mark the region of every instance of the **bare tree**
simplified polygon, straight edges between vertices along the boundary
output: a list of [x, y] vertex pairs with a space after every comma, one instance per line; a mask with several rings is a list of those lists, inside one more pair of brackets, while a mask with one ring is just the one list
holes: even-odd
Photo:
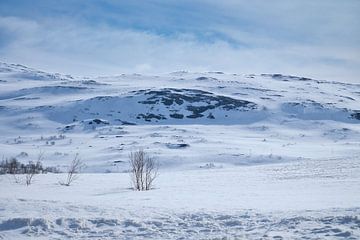
[[32, 183], [34, 175], [37, 174], [38, 174], [42, 172], [42, 162], [44, 158], [44, 152], [42, 151], [40, 151], [38, 155], [37, 161], [36, 163], [30, 162], [26, 165], [25, 170], [25, 175], [26, 173], [25, 180], [27, 186], [28, 186]]
[[17, 160], [17, 159], [13, 157], [13, 158], [10, 159], [9, 166], [9, 172], [10, 174], [14, 174], [18, 173], [18, 171], [20, 164]]
[[73, 182], [79, 178], [78, 174], [84, 166], [84, 165], [79, 157], [79, 154], [77, 153], [71, 163], [68, 169], [67, 174], [67, 178], [65, 182], [62, 182], [60, 183], [61, 185], [70, 186], [72, 182]]
[[34, 164], [31, 162], [30, 161], [26, 168], [26, 177], [25, 175], [26, 185], [29, 186], [32, 182], [33, 178], [36, 173], [36, 171], [35, 164]]
[[154, 181], [158, 175], [158, 164], [154, 159], [149, 157], [144, 151], [144, 150], [141, 149], [135, 152], [131, 152], [129, 157], [130, 159], [130, 165], [131, 169], [130, 170], [131, 178], [134, 190], [141, 191], [143, 191], [150, 190], [152, 186]]

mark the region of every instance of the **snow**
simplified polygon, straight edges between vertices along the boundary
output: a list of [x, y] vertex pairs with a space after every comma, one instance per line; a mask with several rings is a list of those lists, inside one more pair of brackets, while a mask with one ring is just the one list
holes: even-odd
[[[3, 222], [0, 226], [5, 238], [13, 234], [17, 237], [22, 235], [60, 237], [59, 232], [66, 237], [94, 237], [99, 236], [111, 238], [125, 236], [129, 239], [134, 238], [201, 238], [230, 236], [255, 238], [278, 235], [285, 238], [302, 237], [324, 237], [328, 234], [333, 237], [337, 234], [350, 234], [354, 239], [359, 237], [359, 193], [360, 166], [353, 160], [345, 161], [339, 167], [339, 159], [319, 161], [300, 161], [295, 164], [289, 163], [249, 166], [242, 166], [231, 168], [191, 170], [187, 171], [162, 172], [153, 190], [145, 192], [136, 192], [130, 189], [128, 173], [90, 174], [82, 174], [78, 181], [69, 187], [60, 186], [58, 182], [65, 178], [65, 174], [50, 174], [36, 176], [35, 182], [28, 187], [14, 183], [10, 177], [2, 177], [2, 185], [12, 191], [5, 191], [1, 198], [1, 216], [17, 216]], [[293, 227], [301, 232], [296, 232]]]
[[[0, 63], [0, 149], [4, 158], [16, 157], [21, 162], [35, 161], [40, 151], [44, 153], [43, 164], [65, 170], [77, 152], [86, 165], [78, 179], [69, 188], [58, 183], [67, 178], [65, 173], [36, 175], [31, 186], [24, 185], [24, 176], [0, 175], [0, 239], [89, 239], [276, 239], [360, 239], [360, 121], [357, 117], [360, 107], [360, 85], [274, 74], [252, 75], [180, 72], [156, 76], [130, 75], [89, 78], [45, 73], [19, 65]], [[152, 190], [144, 192], [136, 192], [131, 189], [128, 160], [129, 153], [142, 148], [160, 163], [159, 175]]]
[[[126, 236], [130, 239], [147, 237], [160, 238], [199, 238], [232, 236], [256, 238], [277, 235], [286, 237], [315, 236], [324, 238], [326, 233], [333, 237], [337, 234], [348, 234], [355, 238], [359, 237], [359, 192], [360, 166], [356, 159], [344, 161], [339, 166], [339, 159], [312, 161], [305, 160], [294, 163], [285, 163], [214, 169], [201, 169], [185, 171], [162, 172], [153, 190], [145, 192], [136, 192], [130, 189], [128, 173], [90, 174], [82, 174], [78, 181], [69, 187], [60, 186], [58, 182], [65, 178], [65, 174], [50, 174], [36, 176], [35, 182], [28, 187], [20, 184], [15, 184], [9, 176], [2, 176], [1, 185], [12, 191], [4, 191], [1, 198], [1, 216], [18, 216], [0, 224], [4, 237], [30, 226], [25, 235], [59, 237], [59, 231], [67, 237], [91, 237], [100, 236], [105, 237]], [[300, 233], [290, 229], [293, 225]]]

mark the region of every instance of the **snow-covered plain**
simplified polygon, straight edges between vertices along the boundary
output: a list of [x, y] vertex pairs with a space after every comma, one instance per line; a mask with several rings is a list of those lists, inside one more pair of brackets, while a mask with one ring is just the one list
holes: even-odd
[[[30, 237], [42, 239], [150, 239], [360, 239], [360, 84], [333, 82], [276, 74], [250, 75], [228, 74], [218, 72], [206, 73], [179, 72], [157, 76], [125, 75], [107, 77], [87, 78], [45, 73], [19, 65], [0, 63], [0, 149], [4, 158], [15, 157], [24, 163], [35, 159], [41, 150], [44, 154], [43, 165], [65, 169], [77, 152], [86, 165], [78, 180], [68, 188], [59, 184], [66, 174], [50, 174], [37, 175], [32, 186], [23, 185], [23, 176], [18, 176], [19, 184], [12, 175], [0, 175], [0, 239], [26, 239]], [[152, 191], [138, 192], [130, 189], [128, 154], [142, 148], [160, 162], [159, 174]]]

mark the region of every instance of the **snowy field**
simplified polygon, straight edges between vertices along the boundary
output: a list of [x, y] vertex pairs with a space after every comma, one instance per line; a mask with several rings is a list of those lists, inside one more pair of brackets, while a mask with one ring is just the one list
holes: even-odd
[[145, 239], [149, 238], [160, 239], [220, 239], [224, 238], [277, 239], [299, 239], [303, 238], [314, 239], [356, 239], [360, 237], [359, 203], [360, 199], [359, 193], [360, 169], [359, 163], [355, 159], [347, 160], [332, 159], [313, 161], [304, 160], [293, 163], [283, 163], [254, 166], [240, 166], [232, 168], [161, 172], [154, 190], [143, 192], [135, 192], [129, 188], [129, 178], [127, 173], [83, 174], [75, 184], [69, 187], [61, 186], [57, 183], [65, 178], [65, 174], [50, 174], [37, 176], [34, 183], [30, 186], [15, 184], [10, 176], [1, 178], [1, 185], [7, 187], [1, 198], [1, 211], [2, 221], [0, 228], [3, 239], [35, 237], [56, 239], [71, 238], [79, 239], [96, 238]]
[[[243, 239], [360, 239], [360, 85], [325, 81], [277, 74], [249, 75], [180, 72], [155, 76], [130, 75], [90, 78], [45, 73], [19, 65], [0, 63], [0, 147], [3, 158], [16, 157], [20, 162], [36, 161], [39, 151], [44, 153], [43, 165], [65, 170], [77, 153], [86, 166], [76, 182], [69, 187], [58, 184], [66, 178], [66, 173], [36, 175], [32, 184], [26, 187], [23, 176], [0, 175], [0, 239]], [[159, 174], [152, 190], [143, 192], [132, 191], [129, 173], [129, 153], [142, 148], [160, 163]]]

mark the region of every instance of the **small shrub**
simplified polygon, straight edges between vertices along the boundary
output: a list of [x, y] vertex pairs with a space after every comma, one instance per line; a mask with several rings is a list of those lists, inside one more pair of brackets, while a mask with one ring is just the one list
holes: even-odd
[[21, 176], [25, 175], [25, 184], [28, 186], [32, 183], [33, 179], [36, 174], [42, 174], [50, 172], [56, 173], [60, 172], [58, 168], [54, 167], [48, 167], [44, 168], [42, 164], [44, 153], [40, 152], [35, 163], [32, 161], [30, 161], [26, 164], [20, 163], [16, 158], [12, 157], [9, 159], [3, 159], [0, 163], [0, 174], [9, 174], [13, 176], [15, 182], [17, 183], [21, 183], [23, 179]]
[[[29, 163], [25, 164], [19, 162], [16, 158], [12, 157], [10, 159], [6, 159], [1, 162], [0, 165], [0, 174], [25, 174], [29, 171], [31, 171], [28, 169], [32, 169], [32, 165], [34, 164], [30, 161]], [[36, 169], [39, 173], [43, 173], [43, 169], [41, 163], [37, 163], [39, 164], [35, 165]]]
[[27, 164], [25, 170], [26, 168], [26, 176], [25, 181], [26, 179], [26, 185], [28, 186], [32, 183], [33, 177], [37, 174], [43, 173], [44, 170], [42, 166], [42, 161], [44, 158], [44, 152], [40, 152], [38, 156], [37, 162], [35, 163], [29, 162], [29, 164]]
[[154, 159], [149, 157], [143, 150], [140, 150], [135, 152], [131, 152], [130, 157], [129, 155], [130, 161], [130, 168], [131, 179], [133, 186], [134, 190], [141, 191], [143, 191], [150, 190], [152, 186], [154, 181], [158, 175], [158, 164]]
[[67, 173], [67, 177], [65, 182], [60, 182], [61, 185], [70, 186], [72, 183], [73, 182], [79, 178], [78, 174], [84, 166], [84, 165], [79, 157], [79, 154], [76, 154], [69, 167]]

